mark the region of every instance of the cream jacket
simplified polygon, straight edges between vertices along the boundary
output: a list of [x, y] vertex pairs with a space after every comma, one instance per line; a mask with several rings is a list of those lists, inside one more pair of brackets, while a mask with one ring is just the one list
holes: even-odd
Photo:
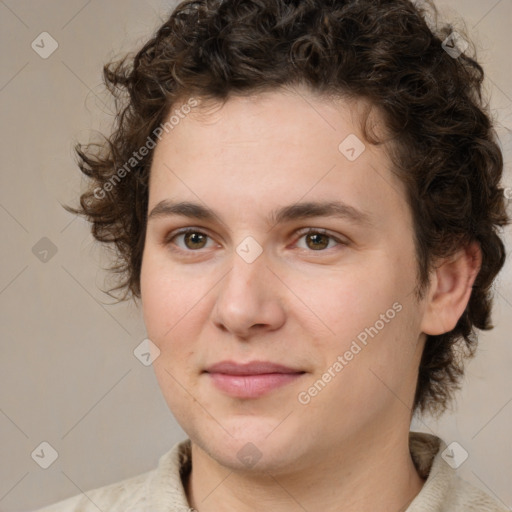
[[[191, 441], [187, 439], [177, 444], [159, 459], [158, 467], [152, 471], [72, 497], [33, 512], [194, 512], [187, 500], [181, 477], [189, 472], [191, 467]], [[410, 432], [409, 439], [410, 452], [417, 469], [421, 476], [427, 479], [422, 489], [405, 512], [508, 512], [506, 506], [457, 476], [456, 471], [440, 456], [447, 445], [439, 438], [429, 434]]]

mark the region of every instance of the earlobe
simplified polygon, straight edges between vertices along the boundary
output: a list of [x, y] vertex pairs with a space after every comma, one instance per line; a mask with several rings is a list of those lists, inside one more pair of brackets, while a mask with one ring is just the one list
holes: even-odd
[[453, 256], [442, 261], [433, 272], [422, 323], [422, 332], [429, 335], [439, 335], [451, 331], [456, 325], [463, 313], [469, 301], [473, 285], [481, 266], [482, 256], [480, 246], [476, 241], [460, 250]]

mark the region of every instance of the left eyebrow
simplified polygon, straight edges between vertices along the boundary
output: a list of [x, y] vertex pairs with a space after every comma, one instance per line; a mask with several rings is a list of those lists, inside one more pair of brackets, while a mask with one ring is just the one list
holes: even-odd
[[289, 221], [317, 217], [335, 217], [349, 220], [357, 224], [372, 226], [373, 224], [370, 214], [345, 203], [338, 201], [331, 201], [327, 202], [306, 202], [298, 203], [280, 208], [272, 212], [270, 218], [273, 224], [283, 223]]
[[[331, 201], [327, 202], [306, 202], [298, 203], [282, 207], [272, 211], [268, 218], [271, 225], [279, 224], [296, 220], [318, 217], [333, 217], [346, 219], [360, 225], [372, 226], [373, 222], [371, 216], [366, 212], [361, 211], [350, 205], [339, 201]], [[178, 215], [194, 219], [198, 219], [210, 221], [221, 218], [213, 209], [201, 204], [187, 201], [181, 202], [175, 202], [168, 200], [162, 200], [154, 207], [148, 217], [148, 221], [152, 218]]]

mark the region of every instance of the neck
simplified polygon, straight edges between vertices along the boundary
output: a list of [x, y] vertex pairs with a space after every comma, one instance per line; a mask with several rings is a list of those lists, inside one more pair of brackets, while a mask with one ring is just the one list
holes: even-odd
[[252, 512], [263, 509], [278, 512], [295, 512], [299, 510], [321, 510], [325, 512], [404, 511], [421, 490], [424, 481], [418, 474], [410, 455], [407, 429], [403, 430], [381, 429], [379, 437], [359, 436], [325, 453], [313, 455], [315, 460], [292, 472], [274, 473], [264, 471], [257, 474], [235, 471], [220, 465], [194, 443], [192, 443], [192, 471], [185, 484], [189, 504], [198, 512]]

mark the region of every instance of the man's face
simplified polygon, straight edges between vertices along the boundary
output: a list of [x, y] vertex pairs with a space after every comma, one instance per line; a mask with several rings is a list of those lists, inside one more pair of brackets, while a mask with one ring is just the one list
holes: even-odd
[[[260, 458], [255, 468], [276, 471], [297, 468], [358, 442], [387, 435], [399, 426], [407, 432], [424, 336], [419, 328], [425, 305], [415, 299], [416, 267], [412, 222], [403, 187], [390, 170], [390, 162], [382, 147], [360, 146], [361, 135], [358, 104], [331, 103], [303, 90], [299, 93], [272, 92], [247, 98], [231, 98], [222, 108], [198, 117], [199, 106], [162, 137], [156, 148], [150, 177], [149, 214], [141, 277], [143, 314], [149, 338], [161, 351], [153, 364], [161, 390], [175, 417], [194, 443], [220, 463], [232, 468], [251, 467], [250, 457]], [[262, 360], [288, 367], [294, 374], [235, 376], [206, 369], [225, 360], [241, 364]], [[166, 213], [161, 201], [198, 205]], [[200, 208], [214, 212], [211, 217], [200, 215]]]

